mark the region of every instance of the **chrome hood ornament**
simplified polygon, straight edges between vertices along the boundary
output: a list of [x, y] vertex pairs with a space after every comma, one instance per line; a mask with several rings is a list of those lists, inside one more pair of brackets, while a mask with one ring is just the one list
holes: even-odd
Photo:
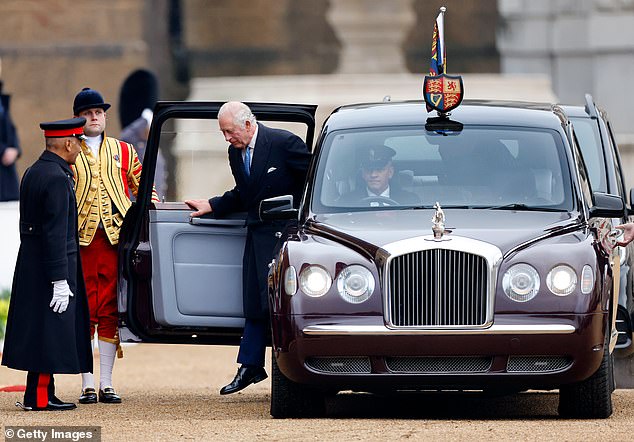
[[442, 239], [442, 237], [445, 232], [445, 215], [438, 201], [434, 204], [435, 212], [431, 220], [433, 224], [432, 230], [434, 235], [434, 239], [438, 240]]

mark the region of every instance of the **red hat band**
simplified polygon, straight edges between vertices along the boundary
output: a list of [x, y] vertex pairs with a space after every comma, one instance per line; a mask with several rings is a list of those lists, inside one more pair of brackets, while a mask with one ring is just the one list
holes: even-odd
[[66, 129], [44, 130], [44, 137], [67, 137], [79, 135], [83, 135], [83, 127], [78, 127], [76, 128]]

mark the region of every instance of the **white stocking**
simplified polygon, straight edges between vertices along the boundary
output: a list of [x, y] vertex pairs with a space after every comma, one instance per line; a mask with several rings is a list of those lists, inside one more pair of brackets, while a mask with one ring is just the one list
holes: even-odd
[[100, 340], [98, 342], [100, 357], [100, 389], [107, 387], [112, 387], [112, 372], [117, 348], [116, 344]]

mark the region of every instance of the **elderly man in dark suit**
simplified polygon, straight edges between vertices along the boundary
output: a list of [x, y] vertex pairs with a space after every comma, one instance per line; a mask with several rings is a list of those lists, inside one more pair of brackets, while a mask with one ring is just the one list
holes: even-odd
[[305, 144], [300, 138], [288, 131], [270, 128], [257, 122], [249, 107], [239, 102], [227, 102], [218, 111], [219, 126], [225, 138], [230, 144], [228, 149], [229, 163], [236, 184], [234, 188], [219, 196], [206, 200], [189, 200], [184, 202], [196, 210], [190, 216], [197, 217], [211, 212], [216, 217], [222, 217], [232, 212], [247, 211], [247, 236], [243, 259], [243, 295], [245, 326], [237, 360], [241, 364], [233, 381], [220, 390], [220, 394], [230, 394], [241, 390], [249, 385], [266, 379], [267, 375], [264, 369], [264, 358], [269, 325], [267, 282], [268, 267], [277, 241], [275, 233], [284, 229], [285, 222], [275, 221], [264, 222], [259, 219], [258, 210], [260, 202], [264, 199], [292, 193], [296, 207], [301, 198], [311, 155]]
[[89, 313], [80, 260], [75, 195], [71, 167], [81, 150], [80, 140], [83, 136], [84, 117], [41, 124], [46, 140], [46, 149], [35, 163], [25, 172], [20, 189], [20, 247], [15, 270], [9, 309], [2, 364], [14, 369], [28, 371], [23, 404], [15, 403], [26, 410], [68, 410], [76, 408], [76, 404], [63, 402], [55, 396], [53, 374], [91, 372], [93, 367], [89, 333]]

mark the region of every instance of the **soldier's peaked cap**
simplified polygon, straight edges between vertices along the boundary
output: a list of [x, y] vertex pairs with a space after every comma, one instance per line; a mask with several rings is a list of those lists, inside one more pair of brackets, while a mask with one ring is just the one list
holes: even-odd
[[383, 145], [377, 145], [368, 148], [362, 152], [361, 159], [361, 166], [365, 168], [383, 168], [391, 161], [392, 157], [396, 154], [395, 150], [387, 146]]
[[73, 111], [74, 115], [78, 115], [82, 111], [93, 108], [100, 108], [105, 111], [110, 108], [111, 105], [109, 103], [105, 103], [103, 98], [101, 94], [97, 91], [93, 89], [86, 87], [81, 90], [75, 97], [73, 105]]
[[85, 118], [79, 117], [81, 118], [76, 118], [40, 123], [40, 127], [44, 132], [44, 136], [48, 138], [73, 137], [82, 138], [84, 135], [83, 128], [86, 122]]

